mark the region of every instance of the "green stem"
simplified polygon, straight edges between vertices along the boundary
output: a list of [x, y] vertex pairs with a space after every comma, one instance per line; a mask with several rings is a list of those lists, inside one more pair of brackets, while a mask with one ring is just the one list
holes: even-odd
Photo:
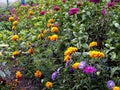
[[88, 76], [89, 88], [89, 90], [93, 90], [91, 88], [91, 80], [90, 76]]

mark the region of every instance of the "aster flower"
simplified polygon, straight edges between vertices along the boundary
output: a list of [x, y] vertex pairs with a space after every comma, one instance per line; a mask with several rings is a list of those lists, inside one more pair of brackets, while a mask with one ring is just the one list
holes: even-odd
[[114, 2], [112, 1], [113, 2], [108, 2], [107, 7], [109, 8], [114, 6]]
[[115, 83], [111, 80], [110, 79], [107, 83], [107, 87], [110, 89], [112, 89], [115, 85]]
[[101, 2], [99, 1], [101, 0], [90, 0], [90, 2], [97, 3]]
[[97, 71], [96, 70], [95, 68], [91, 66], [88, 66], [84, 68], [83, 71], [84, 73], [88, 74], [92, 74]]
[[70, 9], [69, 10], [69, 15], [73, 15], [78, 13], [79, 9], [77, 8], [72, 8]]
[[57, 11], [60, 9], [59, 6], [54, 6], [54, 10]]
[[102, 9], [102, 13], [103, 15], [107, 14], [107, 13], [106, 9]]
[[78, 67], [80, 69], [84, 69], [86, 66], [86, 61], [81, 61]]
[[44, 15], [45, 13], [45, 11], [41, 11], [40, 14], [40, 15]]

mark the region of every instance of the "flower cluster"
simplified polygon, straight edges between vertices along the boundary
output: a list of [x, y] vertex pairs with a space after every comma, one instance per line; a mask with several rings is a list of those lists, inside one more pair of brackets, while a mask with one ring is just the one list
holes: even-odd
[[105, 56], [106, 55], [102, 52], [98, 51], [93, 50], [95, 51], [90, 51], [89, 54], [90, 57], [93, 58], [104, 58]]
[[90, 43], [89, 46], [91, 48], [98, 45], [97, 42], [94, 41]]
[[55, 34], [51, 36], [48, 36], [48, 40], [52, 41], [56, 41], [58, 38], [58, 36], [59, 35]]

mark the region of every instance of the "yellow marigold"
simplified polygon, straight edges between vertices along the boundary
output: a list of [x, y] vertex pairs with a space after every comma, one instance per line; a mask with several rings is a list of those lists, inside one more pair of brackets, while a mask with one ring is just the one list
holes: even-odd
[[47, 40], [50, 40], [51, 36], [49, 36], [48, 35]]
[[47, 27], [49, 28], [53, 26], [53, 24], [49, 23], [47, 23]]
[[76, 52], [78, 49], [75, 47], [70, 47], [67, 49], [72, 51], [70, 52]]
[[17, 35], [13, 35], [11, 38], [11, 40], [15, 41], [20, 37]]
[[20, 71], [17, 71], [16, 74], [16, 78], [19, 79], [23, 76], [22, 75]]
[[105, 56], [106, 55], [102, 52], [100, 52], [99, 57], [104, 58]]
[[14, 51], [12, 54], [12, 56], [16, 56], [19, 55], [19, 51]]
[[31, 10], [27, 13], [29, 13], [29, 15], [33, 15], [33, 11]]
[[50, 39], [52, 41], [56, 41], [58, 39], [58, 35], [55, 34], [51, 36]]
[[9, 21], [13, 21], [15, 19], [12, 17], [13, 16], [9, 17]]
[[114, 85], [113, 90], [120, 90], [120, 87], [116, 86], [115, 87]]
[[46, 82], [45, 86], [49, 89], [52, 88], [53, 84], [54, 83], [47, 81], [49, 82]]
[[100, 58], [98, 57], [104, 58], [105, 56], [103, 52], [97, 51], [90, 51], [89, 54], [91, 58]]
[[48, 20], [48, 23], [53, 23], [54, 22], [54, 18], [53, 20], [52, 18]]
[[16, 26], [18, 23], [18, 21], [14, 21], [13, 24], [13, 26]]
[[35, 77], [40, 78], [42, 76], [42, 72], [38, 70], [34, 73]]
[[44, 34], [48, 33], [47, 32], [46, 28], [45, 31], [44, 29], [42, 33]]
[[51, 30], [51, 32], [55, 33], [58, 32], [58, 28], [56, 27], [52, 27]]
[[78, 69], [78, 67], [80, 63], [78, 62], [77, 62], [73, 64], [72, 67], [74, 69]]
[[12, 30], [16, 30], [16, 26], [12, 26]]
[[35, 51], [31, 48], [29, 49], [28, 49], [27, 53], [29, 54], [33, 54], [34, 52]]
[[66, 55], [68, 56], [64, 56], [64, 60], [66, 63], [69, 59], [70, 61], [70, 55]]
[[97, 42], [94, 41], [90, 43], [89, 46], [91, 48], [98, 45]]
[[66, 50], [64, 53], [65, 56], [69, 55], [73, 52], [70, 50]]
[[43, 33], [38, 35], [38, 39], [40, 39], [44, 37], [44, 34]]

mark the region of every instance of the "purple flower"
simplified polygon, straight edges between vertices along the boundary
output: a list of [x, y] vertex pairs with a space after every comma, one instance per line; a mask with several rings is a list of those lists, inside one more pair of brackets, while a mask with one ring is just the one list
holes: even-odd
[[72, 8], [70, 9], [69, 10], [69, 15], [73, 15], [78, 13], [79, 9], [77, 8]]
[[43, 15], [45, 14], [45, 11], [41, 11], [40, 14]]
[[111, 80], [110, 79], [107, 83], [107, 87], [110, 89], [112, 89], [115, 85], [115, 83]]
[[84, 68], [83, 72], [87, 74], [92, 74], [97, 71], [96, 70], [95, 68], [91, 66], [88, 66]]
[[70, 68], [69, 72], [72, 73], [74, 72], [74, 69], [72, 68]]
[[57, 11], [60, 9], [59, 6], [54, 6], [54, 10]]
[[107, 13], [106, 9], [102, 9], [102, 13], [103, 15], [107, 14]]
[[53, 81], [57, 78], [58, 72], [56, 70], [54, 73], [53, 71], [51, 78]]
[[80, 69], [84, 69], [86, 66], [86, 61], [81, 61], [78, 67]]
[[62, 2], [66, 2], [66, 0], [62, 0]]
[[114, 6], [114, 2], [112, 1], [113, 2], [108, 2], [107, 7], [109, 8], [113, 6]]
[[101, 2], [99, 1], [101, 0], [90, 0], [90, 2], [97, 3]]

